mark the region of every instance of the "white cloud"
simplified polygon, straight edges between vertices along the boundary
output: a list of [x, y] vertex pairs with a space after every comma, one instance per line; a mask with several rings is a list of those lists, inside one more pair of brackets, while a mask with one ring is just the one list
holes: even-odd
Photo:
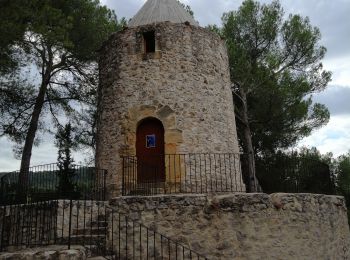
[[319, 103], [326, 105], [330, 112], [332, 117], [334, 116], [341, 115], [346, 115], [349, 117], [348, 119], [350, 122], [350, 101], [349, 103], [350, 97], [350, 86], [340, 86], [331, 84], [325, 91], [322, 92], [313, 94], [313, 101]]
[[[39, 147], [34, 147], [32, 151], [31, 166], [53, 163], [57, 162], [57, 149], [54, 145], [54, 141], [52, 137], [46, 136], [42, 142]], [[12, 150], [12, 144], [8, 140], [4, 138], [0, 138], [0, 145], [1, 149], [0, 154], [0, 172], [14, 171], [20, 169], [20, 160], [15, 160]], [[76, 164], [83, 164], [86, 156], [83, 151], [82, 151], [72, 153]]]
[[305, 146], [310, 147], [316, 146], [321, 153], [332, 152], [336, 157], [349, 151], [350, 151], [350, 115], [340, 115], [331, 117], [330, 122], [326, 126], [322, 128], [317, 130], [308, 137], [299, 142], [299, 147]]
[[346, 86], [350, 87], [350, 75], [349, 71], [350, 65], [350, 55], [347, 56], [334, 58], [326, 59], [325, 58], [324, 65], [324, 69], [332, 71], [333, 75], [332, 76], [332, 82], [330, 82], [334, 85]]

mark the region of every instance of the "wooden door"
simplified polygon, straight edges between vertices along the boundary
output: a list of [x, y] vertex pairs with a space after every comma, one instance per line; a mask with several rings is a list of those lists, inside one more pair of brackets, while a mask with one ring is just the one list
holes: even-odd
[[136, 149], [137, 161], [137, 167], [138, 183], [150, 183], [165, 182], [165, 174], [164, 151], [164, 128], [162, 124], [159, 120], [155, 119], [146, 119], [138, 126], [137, 131]]

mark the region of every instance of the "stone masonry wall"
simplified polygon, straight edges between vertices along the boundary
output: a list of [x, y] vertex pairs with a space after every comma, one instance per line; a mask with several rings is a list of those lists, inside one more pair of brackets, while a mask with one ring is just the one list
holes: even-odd
[[151, 197], [126, 197], [114, 199], [111, 203], [115, 208], [132, 218], [179, 242], [202, 254], [210, 259], [294, 259], [350, 259], [350, 236], [345, 204], [343, 197], [306, 194], [243, 194], [243, 193], [217, 196], [191, 195], [157, 196]]
[[[150, 117], [158, 118], [162, 123], [165, 129], [165, 154], [192, 153], [238, 153], [238, 147], [232, 95], [230, 89], [230, 81], [227, 52], [224, 42], [220, 37], [203, 28], [182, 24], [174, 24], [166, 22], [159, 24], [127, 29], [112, 36], [101, 51], [100, 62], [100, 79], [98, 111], [99, 109], [96, 166], [108, 170], [109, 174], [108, 185], [111, 192], [110, 197], [120, 194], [121, 174], [121, 155], [135, 155], [136, 131], [138, 123], [143, 119]], [[144, 54], [142, 32], [154, 30], [156, 37], [156, 49], [155, 53]], [[243, 186], [240, 177], [238, 185]]]

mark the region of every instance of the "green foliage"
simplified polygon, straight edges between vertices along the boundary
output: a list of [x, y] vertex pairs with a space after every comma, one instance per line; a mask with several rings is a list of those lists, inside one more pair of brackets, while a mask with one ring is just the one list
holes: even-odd
[[15, 43], [22, 40], [23, 38], [26, 27], [26, 24], [30, 14], [29, 10], [22, 5], [25, 1], [11, 0], [0, 0], [0, 15], [1, 19], [0, 24], [0, 74], [4, 74], [9, 73], [17, 68], [19, 60], [17, 58], [18, 54], [18, 49], [14, 47]]
[[58, 0], [30, 1], [29, 7], [33, 12], [30, 23], [28, 24], [27, 31], [42, 39], [43, 43], [33, 38], [33, 42], [52, 47], [57, 51], [61, 51], [74, 57], [80, 61], [92, 61], [96, 60], [97, 51], [103, 41], [106, 40], [110, 33], [117, 30], [117, 21], [114, 13], [105, 7], [99, 5], [99, 1], [79, 0]]
[[319, 151], [315, 148], [308, 149], [303, 147], [299, 152], [283, 152], [279, 151], [273, 154], [256, 157], [257, 176], [264, 192], [269, 193], [281, 192], [304, 193], [335, 194], [334, 180], [330, 165], [332, 158], [332, 154], [321, 155]]
[[[90, 196], [96, 187], [96, 178], [98, 178], [98, 173], [95, 168], [78, 166], [72, 167], [68, 174], [64, 175], [64, 167], [57, 167], [51, 166], [41, 168], [37, 166], [35, 171], [28, 171], [28, 181], [26, 189], [26, 203], [47, 200], [54, 200], [62, 198], [85, 199]], [[18, 203], [18, 196], [19, 192], [22, 187], [18, 182], [19, 172], [12, 172], [0, 174], [1, 175], [0, 190], [0, 205], [6, 205], [14, 204]]]
[[186, 5], [181, 2], [178, 0], [177, 0], [184, 9], [194, 18], [194, 13], [189, 5]]
[[[0, 120], [1, 124], [0, 129], [0, 136], [6, 135], [13, 141], [19, 143], [24, 140], [26, 132], [21, 129], [28, 129], [29, 119], [28, 110], [32, 109], [31, 103], [33, 103], [28, 101], [35, 100], [35, 87], [29, 84], [24, 80], [16, 78], [11, 79], [2, 83], [0, 89], [0, 114], [3, 116]], [[11, 121], [13, 123], [7, 123]]]
[[217, 25], [213, 24], [215, 25], [207, 25], [205, 28], [217, 34], [222, 37], [223, 37], [221, 27], [220, 29]]
[[336, 178], [336, 183], [337, 193], [340, 195], [345, 197], [347, 209], [348, 209], [348, 219], [350, 224], [350, 152], [347, 153], [347, 154], [339, 156], [334, 162], [334, 170]]
[[335, 159], [332, 153], [322, 154], [315, 147], [309, 148], [302, 147], [298, 152], [283, 152], [279, 151], [273, 154], [256, 157], [257, 175], [264, 191], [268, 193], [279, 192], [309, 192], [325, 194], [337, 194], [345, 197], [349, 220], [350, 222], [350, 152]]
[[283, 21], [284, 13], [278, 1], [274, 1], [269, 4], [260, 4], [252, 0], [246, 0], [238, 10], [226, 13], [223, 17], [223, 27], [220, 32], [226, 39], [230, 64], [231, 80], [234, 85], [233, 90], [241, 97], [246, 97], [249, 122], [255, 153], [274, 153], [276, 149], [287, 148], [294, 145], [298, 140], [310, 134], [313, 129], [320, 127], [329, 121], [329, 111], [324, 105], [312, 103], [312, 93], [324, 90], [331, 78], [331, 73], [323, 70], [321, 61], [325, 55], [326, 49], [318, 44], [321, 37], [319, 29], [311, 26], [308, 18], [303, 18], [298, 15], [289, 15], [287, 20]]
[[321, 152], [315, 147], [310, 148], [302, 147], [298, 153], [299, 157], [300, 157], [306, 160], [312, 160], [321, 162], [326, 164], [330, 166], [331, 167], [333, 167], [334, 163], [334, 161], [333, 154], [330, 152], [325, 154], [321, 154]]
[[[6, 56], [7, 60], [0, 70], [0, 110], [2, 114], [0, 121], [0, 136], [6, 136], [16, 143], [17, 154], [22, 154], [22, 161], [21, 168], [28, 168], [32, 146], [40, 143], [40, 136], [37, 132], [41, 133], [45, 131], [52, 132], [52, 126], [61, 126], [60, 120], [65, 116], [70, 118], [78, 126], [77, 120], [85, 116], [95, 105], [97, 82], [97, 52], [109, 35], [125, 25], [125, 18], [118, 22], [114, 12], [105, 7], [100, 5], [98, 0], [13, 0], [15, 1], [1, 1], [1, 12], [6, 15], [4, 21], [0, 25], [0, 31], [5, 31], [14, 26], [14, 32], [6, 35], [0, 42], [0, 57]], [[52, 118], [52, 124], [47, 124], [48, 118]]]
[[350, 153], [348, 153], [348, 154], [340, 156], [337, 160], [336, 164], [337, 166], [337, 186], [340, 192], [346, 194], [348, 194], [350, 197]]
[[64, 126], [64, 128], [59, 128], [55, 137], [55, 144], [58, 149], [58, 165], [60, 169], [65, 168], [69, 168], [75, 160], [72, 157], [72, 150], [77, 146], [74, 142], [72, 134], [73, 130], [71, 124], [69, 123]]
[[75, 176], [73, 165], [74, 160], [72, 157], [72, 150], [75, 146], [72, 135], [72, 128], [70, 123], [67, 123], [64, 128], [60, 128], [57, 133], [55, 137], [56, 139], [55, 144], [58, 149], [57, 165], [59, 169], [58, 178], [59, 178], [58, 183], [58, 190], [62, 196], [68, 196], [75, 193], [76, 188], [73, 180]]

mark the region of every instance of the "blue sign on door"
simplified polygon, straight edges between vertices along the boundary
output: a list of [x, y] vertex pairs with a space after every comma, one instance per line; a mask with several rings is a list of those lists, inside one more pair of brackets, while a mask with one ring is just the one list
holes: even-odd
[[153, 133], [153, 135], [146, 135], [146, 148], [152, 148], [156, 147], [156, 137]]

